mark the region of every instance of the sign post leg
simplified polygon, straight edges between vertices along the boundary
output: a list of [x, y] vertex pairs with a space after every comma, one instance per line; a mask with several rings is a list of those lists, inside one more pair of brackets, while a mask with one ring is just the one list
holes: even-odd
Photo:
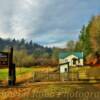
[[16, 77], [15, 64], [13, 64], [13, 48], [10, 49], [9, 62], [9, 71], [8, 76], [9, 74], [8, 86], [14, 86], [15, 85]]

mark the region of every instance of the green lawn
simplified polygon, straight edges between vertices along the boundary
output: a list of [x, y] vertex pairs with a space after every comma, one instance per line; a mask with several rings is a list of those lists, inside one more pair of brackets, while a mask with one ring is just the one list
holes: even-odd
[[[21, 67], [23, 68], [17, 68], [16, 71], [16, 75], [18, 76], [26, 73], [34, 71], [33, 70], [33, 68], [27, 68]], [[0, 80], [3, 80], [8, 79], [8, 69], [7, 68], [5, 69], [0, 69]]]
[[[24, 73], [35, 72], [49, 72], [47, 71], [52, 72], [57, 68], [45, 67], [40, 67], [32, 66], [34, 67], [24, 68], [26, 67], [16, 68], [16, 75], [18, 76], [26, 74]], [[4, 80], [8, 79], [8, 69], [6, 68], [4, 69], [0, 69], [0, 80]]]

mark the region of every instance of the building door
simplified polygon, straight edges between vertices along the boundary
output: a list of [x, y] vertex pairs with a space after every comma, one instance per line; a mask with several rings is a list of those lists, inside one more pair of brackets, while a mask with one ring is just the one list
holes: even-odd
[[75, 58], [73, 58], [73, 65], [77, 65], [77, 59]]
[[65, 68], [65, 72], [68, 72], [67, 68]]

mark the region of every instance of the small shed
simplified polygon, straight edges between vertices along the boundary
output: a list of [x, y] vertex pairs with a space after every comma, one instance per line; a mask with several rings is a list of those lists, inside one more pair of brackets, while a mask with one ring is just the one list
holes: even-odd
[[60, 69], [60, 73], [70, 72], [69, 71], [69, 63], [61, 63], [63, 64], [59, 64]]

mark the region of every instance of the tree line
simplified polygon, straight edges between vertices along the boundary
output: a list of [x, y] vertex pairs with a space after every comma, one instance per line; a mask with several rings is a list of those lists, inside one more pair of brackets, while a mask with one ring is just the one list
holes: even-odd
[[72, 51], [79, 51], [84, 52], [84, 57], [86, 65], [87, 64], [100, 64], [100, 17], [99, 15], [97, 16], [93, 16], [89, 22], [88, 25], [84, 25], [81, 30], [80, 33], [78, 41], [69, 41], [67, 44], [67, 48]]
[[10, 40], [12, 39], [6, 39], [0, 38], [0, 51], [7, 51], [7, 52], [9, 51], [9, 47], [13, 47], [14, 49], [14, 55], [13, 59], [15, 64], [16, 62], [16, 65], [20, 67], [22, 66], [26, 67], [37, 66], [57, 66], [58, 64], [59, 59], [58, 59], [59, 57], [58, 56], [61, 49], [55, 47], [53, 48], [45, 47], [40, 45], [36, 43], [33, 43], [32, 40], [28, 42], [27, 43], [24, 39], [18, 40], [14, 39]]

